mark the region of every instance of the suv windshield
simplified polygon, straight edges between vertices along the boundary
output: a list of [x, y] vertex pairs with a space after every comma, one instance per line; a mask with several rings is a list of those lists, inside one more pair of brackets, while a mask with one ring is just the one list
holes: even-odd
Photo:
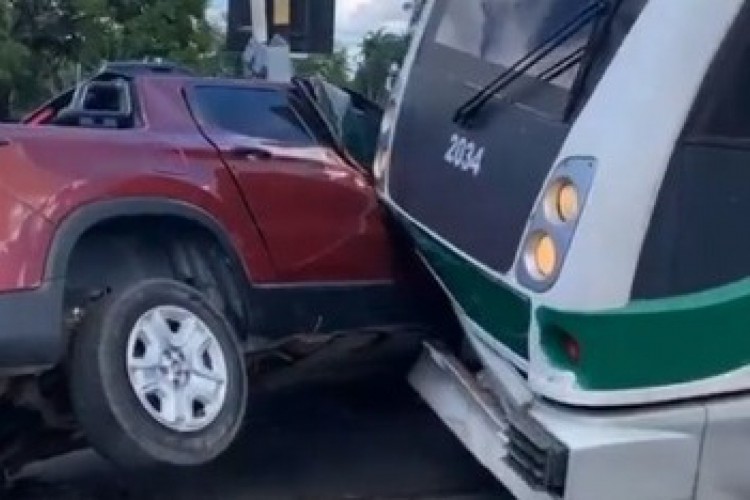
[[352, 156], [364, 167], [371, 168], [373, 163], [378, 142], [383, 111], [381, 107], [357, 93], [331, 84], [319, 78], [312, 78], [308, 80], [312, 87], [316, 101], [326, 120], [341, 143]]

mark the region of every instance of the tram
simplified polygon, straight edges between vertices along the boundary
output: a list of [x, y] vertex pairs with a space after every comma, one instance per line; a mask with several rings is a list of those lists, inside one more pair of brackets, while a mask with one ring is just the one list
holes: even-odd
[[411, 383], [475, 456], [519, 499], [624, 500], [738, 500], [750, 498], [750, 175], [750, 2], [739, 0], [427, 0], [415, 31], [412, 46], [384, 117], [375, 168], [380, 195], [450, 299], [478, 362], [431, 343], [411, 374]]

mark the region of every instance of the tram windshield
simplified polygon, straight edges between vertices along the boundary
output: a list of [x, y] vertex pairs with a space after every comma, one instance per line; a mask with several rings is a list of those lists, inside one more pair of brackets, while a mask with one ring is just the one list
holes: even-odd
[[[510, 64], [508, 68], [467, 102], [457, 111], [456, 120], [460, 122], [466, 121], [480, 110], [493, 97], [509, 87], [525, 74], [531, 74], [544, 82], [557, 82], [561, 77], [567, 79], [571, 84], [563, 85], [568, 88], [572, 85], [571, 70], [578, 67], [586, 54], [587, 42], [576, 40], [577, 35], [588, 28], [606, 12], [606, 3], [597, 1], [590, 4], [560, 25], [549, 30], [535, 25], [527, 27], [529, 35], [523, 42], [533, 47]], [[488, 53], [490, 58], [507, 59], [507, 51], [503, 43], [494, 48], [491, 41], [480, 48]], [[549, 56], [562, 51], [568, 51], [555, 58]], [[538, 38], [537, 42], [532, 45], [529, 41]], [[573, 46], [568, 49], [569, 41], [574, 41]], [[492, 55], [493, 48], [499, 54]], [[507, 67], [508, 63], [500, 61]]]
[[[541, 45], [570, 21], [572, 17], [592, 5], [592, 0], [465, 0], [460, 2], [448, 2], [436, 36], [437, 42], [499, 66], [509, 68]], [[555, 60], [577, 52], [586, 45], [591, 36], [592, 23], [558, 45], [549, 56], [549, 60]], [[575, 76], [575, 67], [555, 80], [558, 86], [569, 88], [573, 83]], [[541, 64], [528, 69], [527, 74], [538, 77], [546, 68]]]
[[[477, 92], [499, 77], [510, 77], [510, 83], [518, 82], [518, 87], [529, 89], [525, 98], [531, 106], [548, 115], [562, 117], [572, 100], [586, 90], [588, 76], [593, 65], [611, 57], [646, 0], [463, 0], [438, 2], [430, 40], [435, 46], [454, 51], [475, 61], [474, 69], [466, 68], [473, 77], [469, 77]], [[490, 76], [484, 81], [476, 79], [480, 74]], [[600, 66], [595, 73], [600, 73]]]

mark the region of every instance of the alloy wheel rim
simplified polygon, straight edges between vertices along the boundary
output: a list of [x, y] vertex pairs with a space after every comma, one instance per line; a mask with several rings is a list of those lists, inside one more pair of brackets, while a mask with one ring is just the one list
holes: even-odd
[[217, 337], [199, 317], [186, 309], [175, 306], [158, 306], [148, 311], [140, 317], [131, 331], [128, 339], [126, 364], [130, 385], [144, 409], [158, 422], [172, 431], [183, 433], [201, 431], [210, 425], [218, 416], [225, 402], [228, 377], [225, 357]]

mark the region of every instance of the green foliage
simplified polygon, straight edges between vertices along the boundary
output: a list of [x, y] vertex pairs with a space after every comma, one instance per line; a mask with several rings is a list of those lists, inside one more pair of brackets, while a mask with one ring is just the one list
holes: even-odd
[[11, 37], [11, 30], [14, 23], [14, 19], [10, 5], [6, 3], [0, 3], [0, 85], [8, 86], [13, 80], [13, 76], [22, 70], [29, 57], [29, 52], [28, 48]]
[[[74, 83], [78, 75], [87, 75], [99, 68], [104, 61], [159, 57], [188, 65], [205, 74], [234, 74], [239, 66], [239, 54], [229, 55], [221, 53], [222, 35], [212, 28], [206, 18], [206, 8], [209, 0], [0, 0], [0, 120], [19, 115]], [[379, 31], [368, 34], [361, 45], [361, 58], [353, 82], [350, 73], [350, 61], [346, 49], [339, 49], [334, 54], [324, 56], [314, 55], [294, 62], [299, 75], [318, 75], [339, 86], [352, 86], [375, 101], [383, 102], [386, 96], [385, 84], [391, 65], [402, 61], [409, 43], [408, 36]]]
[[311, 55], [304, 59], [294, 60], [296, 74], [303, 77], [310, 76], [320, 76], [332, 84], [343, 87], [350, 86], [351, 82], [349, 72], [349, 55], [345, 48], [337, 49], [332, 55]]
[[12, 9], [10, 4], [6, 3], [0, 3], [0, 117], [7, 116], [10, 114], [10, 98], [17, 75], [22, 74], [29, 59], [29, 52], [28, 48], [14, 40], [10, 35], [14, 20]]
[[355, 89], [369, 98], [377, 102], [384, 103], [387, 98], [388, 92], [386, 88], [386, 83], [393, 64], [401, 65], [408, 50], [410, 39], [409, 34], [398, 34], [388, 33], [381, 30], [376, 32], [370, 32], [361, 43], [361, 61], [358, 66], [354, 80]]
[[86, 74], [96, 69], [106, 60], [141, 59], [147, 57], [160, 57], [210, 71], [220, 39], [206, 19], [205, 14], [208, 0], [1, 0], [0, 5], [0, 119], [8, 119], [12, 103], [15, 112], [36, 104], [73, 83], [79, 72]]

